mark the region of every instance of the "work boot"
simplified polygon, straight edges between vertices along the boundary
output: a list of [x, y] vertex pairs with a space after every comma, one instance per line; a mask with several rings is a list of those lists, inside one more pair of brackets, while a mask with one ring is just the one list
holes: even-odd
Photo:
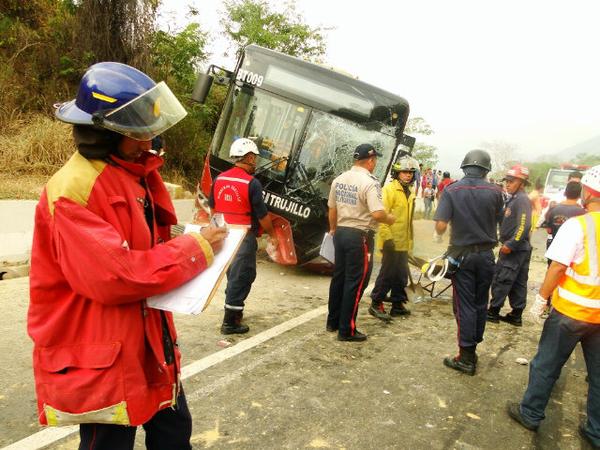
[[537, 431], [539, 425], [530, 422], [522, 416], [520, 408], [520, 404], [517, 402], [507, 402], [507, 412], [510, 417], [520, 424], [525, 428], [532, 431]]
[[518, 327], [522, 327], [522, 317], [521, 319], [522, 311], [520, 310], [512, 310], [511, 312], [505, 315], [500, 317], [502, 321]]
[[249, 327], [241, 323], [243, 316], [243, 310], [234, 310], [225, 308], [225, 312], [222, 326], [221, 327], [221, 334], [243, 334], [249, 332]]
[[367, 335], [362, 333], [357, 330], [356, 329], [353, 335], [344, 335], [340, 333], [338, 333], [337, 340], [340, 341], [350, 341], [359, 342], [366, 341], [367, 339]]
[[411, 314], [411, 311], [407, 309], [404, 305], [404, 302], [393, 302], [392, 305], [390, 312], [390, 316], [392, 317], [396, 317], [400, 316], [409, 315]]
[[371, 304], [368, 310], [369, 314], [370, 314], [376, 318], [381, 320], [385, 322], [389, 322], [392, 320], [390, 315], [385, 311], [384, 305], [382, 301], [372, 300]]
[[490, 307], [487, 312], [487, 315], [486, 320], [489, 322], [495, 323], [499, 323], [500, 319], [500, 315], [499, 314], [500, 308], [492, 307]]
[[458, 355], [454, 357], [448, 357], [444, 358], [444, 364], [448, 367], [472, 376], [475, 375], [477, 360], [477, 356], [475, 352], [475, 347], [461, 347]]

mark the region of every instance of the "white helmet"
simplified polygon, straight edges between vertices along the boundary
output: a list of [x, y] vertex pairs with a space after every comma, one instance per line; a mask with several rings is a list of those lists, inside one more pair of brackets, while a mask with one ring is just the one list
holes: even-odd
[[259, 155], [258, 149], [255, 143], [251, 140], [247, 138], [237, 138], [232, 144], [230, 148], [229, 157], [242, 157], [249, 153], [253, 153]]
[[587, 187], [596, 192], [600, 193], [600, 165], [598, 165], [593, 167], [586, 171], [581, 180], [581, 184]]

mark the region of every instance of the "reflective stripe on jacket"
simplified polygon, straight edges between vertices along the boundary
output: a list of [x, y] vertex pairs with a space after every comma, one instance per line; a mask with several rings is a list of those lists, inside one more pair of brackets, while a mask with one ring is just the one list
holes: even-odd
[[225, 221], [230, 224], [246, 225], [251, 226], [251, 212], [252, 208], [249, 196], [249, 185], [254, 177], [239, 167], [234, 167], [218, 175], [214, 182], [213, 191], [215, 206], [214, 208], [215, 212], [223, 213]]
[[588, 323], [600, 323], [600, 274], [599, 270], [600, 264], [599, 252], [600, 226], [600, 214], [588, 214], [577, 217], [582, 227], [584, 236], [584, 246], [585, 252], [584, 259], [578, 264], [572, 263], [560, 281], [558, 286], [553, 295], [552, 303], [555, 309], [568, 317]]
[[412, 250], [413, 244], [413, 237], [412, 222], [415, 198], [414, 193], [411, 188], [408, 200], [401, 184], [398, 180], [393, 180], [384, 186], [382, 190], [383, 204], [386, 212], [390, 213], [396, 218], [396, 222], [392, 225], [380, 224], [376, 243], [378, 249], [383, 249], [383, 244], [386, 240], [393, 239], [396, 251], [408, 251]]

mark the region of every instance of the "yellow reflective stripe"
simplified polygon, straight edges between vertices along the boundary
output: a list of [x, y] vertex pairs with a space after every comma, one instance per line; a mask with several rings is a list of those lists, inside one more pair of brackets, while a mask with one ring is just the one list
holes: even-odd
[[558, 287], [558, 295], [564, 299], [583, 307], [595, 309], [600, 309], [600, 299], [596, 299], [583, 297], [572, 292], [562, 287]]
[[109, 103], [115, 103], [117, 100], [118, 99], [96, 92], [92, 92], [92, 97]]
[[521, 238], [525, 229], [526, 217], [526, 213], [523, 213], [521, 217], [520, 223], [519, 226], [517, 233], [515, 237], [515, 241], [519, 241]]
[[591, 286], [600, 287], [600, 277], [591, 275], [581, 275], [574, 270], [570, 266], [566, 271], [566, 275], [572, 278], [579, 283], [584, 284]]
[[97, 410], [89, 411], [82, 413], [70, 413], [59, 410], [45, 403], [43, 408], [49, 426], [59, 426], [86, 423], [101, 423], [123, 425], [130, 425], [127, 408], [127, 402], [123, 401], [114, 405]]

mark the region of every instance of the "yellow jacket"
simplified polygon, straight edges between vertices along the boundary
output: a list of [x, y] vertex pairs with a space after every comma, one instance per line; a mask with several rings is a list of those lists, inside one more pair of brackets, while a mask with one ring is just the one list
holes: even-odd
[[401, 184], [398, 180], [393, 180], [384, 186], [382, 190], [383, 203], [385, 211], [391, 214], [397, 219], [393, 225], [379, 224], [377, 240], [376, 244], [378, 249], [382, 250], [383, 244], [386, 240], [393, 239], [396, 251], [411, 251], [413, 246], [413, 231], [412, 226], [415, 198], [413, 190], [410, 190], [410, 194], [408, 200]]

